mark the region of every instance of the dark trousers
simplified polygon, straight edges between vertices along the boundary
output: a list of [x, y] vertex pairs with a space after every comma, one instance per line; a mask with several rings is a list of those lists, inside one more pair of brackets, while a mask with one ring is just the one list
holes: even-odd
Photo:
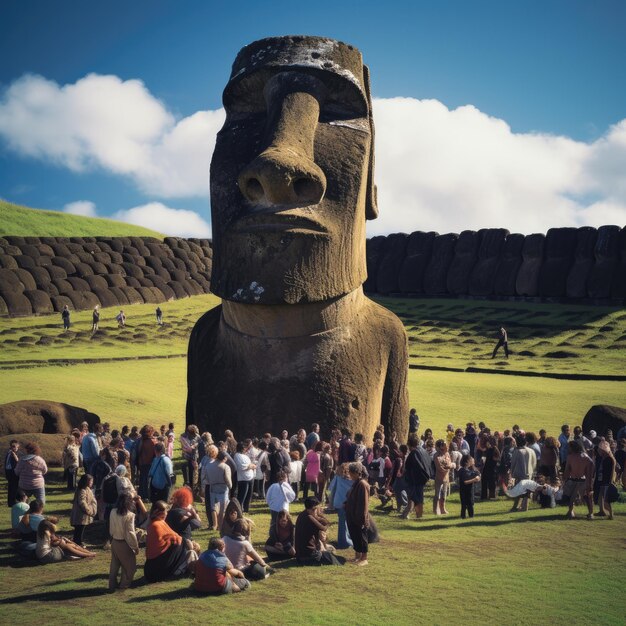
[[265, 478], [262, 479], [255, 479], [254, 482], [254, 493], [258, 494], [259, 499], [265, 499]]
[[499, 348], [503, 346], [506, 358], [508, 358], [509, 354], [508, 349], [508, 342], [503, 340], [504, 339], [500, 339], [495, 347], [493, 351], [492, 358], [495, 358], [497, 352]]
[[194, 485], [194, 481], [195, 469], [196, 465], [194, 461], [187, 460], [183, 465], [182, 469], [183, 477], [183, 482], [189, 486], [193, 493]]
[[83, 542], [83, 537], [85, 526], [86, 525], [74, 525], [73, 541], [81, 546]]
[[252, 495], [252, 491], [253, 481], [245, 481], [239, 480], [237, 484], [237, 498], [241, 505], [244, 512], [248, 513]]
[[474, 515], [474, 507], [473, 490], [474, 484], [466, 486], [471, 488], [473, 491], [466, 492], [462, 487], [460, 492], [461, 508], [461, 518], [465, 519], [467, 514], [472, 519]]
[[160, 500], [167, 502], [169, 498], [170, 491], [170, 487], [166, 486], [160, 490], [152, 485], [150, 487], [150, 500], [153, 504]]
[[67, 488], [68, 490], [75, 491], [77, 486], [77, 474], [78, 468], [66, 468]]
[[139, 465], [139, 487], [138, 491], [139, 495], [143, 500], [148, 499], [149, 495], [149, 472], [151, 465], [150, 464], [146, 465]]
[[347, 525], [351, 540], [352, 540], [354, 550], [358, 553], [367, 554], [368, 550], [368, 536], [366, 528], [357, 524], [348, 523]]
[[483, 471], [481, 483], [481, 499], [495, 498], [496, 484], [496, 475], [494, 470], [486, 470], [488, 471]]
[[8, 507], [12, 507], [15, 504], [16, 496], [18, 488], [19, 478], [13, 470], [6, 469], [5, 473], [8, 485], [7, 486], [7, 503]]

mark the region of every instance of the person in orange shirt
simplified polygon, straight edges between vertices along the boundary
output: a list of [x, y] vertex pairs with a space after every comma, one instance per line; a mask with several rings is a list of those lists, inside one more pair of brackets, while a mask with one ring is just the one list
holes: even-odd
[[152, 506], [146, 540], [146, 559], [144, 567], [144, 576], [148, 582], [156, 582], [172, 578], [182, 577], [192, 570], [198, 558], [199, 546], [190, 540], [184, 539], [170, 528], [165, 519], [168, 507], [164, 501], [157, 501]]

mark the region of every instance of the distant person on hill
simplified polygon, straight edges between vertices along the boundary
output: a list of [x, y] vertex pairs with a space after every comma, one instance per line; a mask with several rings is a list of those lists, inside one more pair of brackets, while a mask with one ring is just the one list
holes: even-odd
[[100, 318], [99, 305], [95, 305], [92, 315], [92, 333], [93, 333], [97, 332], [99, 325]]
[[497, 352], [500, 347], [504, 348], [505, 355], [507, 359], [509, 355], [508, 346], [508, 333], [504, 327], [500, 327], [498, 337], [498, 341], [493, 351], [491, 359], [495, 358]]
[[118, 328], [124, 328], [125, 326], [126, 317], [123, 310], [120, 310], [120, 311], [116, 317], [116, 321], [118, 322]]
[[156, 321], [157, 325], [162, 325], [163, 321], [162, 318], [163, 314], [162, 311], [159, 306], [158, 306], [156, 310]]
[[67, 304], [65, 304], [61, 314], [64, 330], [69, 330], [70, 326], [70, 312]]

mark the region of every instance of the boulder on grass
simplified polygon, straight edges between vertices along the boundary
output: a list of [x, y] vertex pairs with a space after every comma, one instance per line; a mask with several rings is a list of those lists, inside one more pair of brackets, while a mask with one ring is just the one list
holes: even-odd
[[39, 447], [41, 455], [49, 467], [62, 467], [62, 454], [67, 435], [58, 433], [57, 434], [35, 433], [19, 433], [19, 434], [0, 436], [0, 454], [5, 457], [9, 449], [11, 440], [16, 439], [20, 444], [22, 452], [27, 443], [34, 443]]
[[626, 425], [626, 408], [616, 407], [608, 405], [594, 405], [589, 410], [584, 418], [582, 425], [583, 431], [586, 435], [591, 430], [595, 430], [598, 436], [605, 436], [607, 430], [611, 430], [614, 438], [617, 436], [618, 431]]

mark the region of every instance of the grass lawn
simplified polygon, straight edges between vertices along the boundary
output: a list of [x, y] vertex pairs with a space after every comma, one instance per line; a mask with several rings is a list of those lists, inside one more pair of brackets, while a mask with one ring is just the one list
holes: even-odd
[[48, 211], [29, 208], [0, 200], [0, 236], [38, 236], [61, 237], [84, 236], [126, 236], [155, 237], [163, 240], [163, 235], [147, 228], [103, 218], [92, 218], [69, 214], [59, 211]]
[[[198, 598], [189, 594], [187, 580], [142, 586], [111, 596], [106, 594], [109, 554], [99, 550], [96, 560], [40, 566], [15, 562], [6, 533], [0, 539], [0, 623], [35, 620], [50, 624], [102, 624], [120, 620], [128, 624], [150, 622], [172, 624], [235, 620], [242, 624], [280, 624], [284, 623], [345, 624], [379, 621], [395, 624], [503, 623], [522, 624], [624, 624], [624, 567], [626, 563], [626, 501], [615, 505], [616, 520], [563, 520], [563, 508], [512, 515], [508, 499], [477, 504], [475, 520], [460, 521], [458, 495], [452, 493], [449, 518], [405, 521], [373, 510], [383, 540], [371, 549], [370, 567], [304, 568], [283, 565], [271, 579], [257, 583], [243, 596]], [[466, 367], [559, 373], [623, 374], [625, 359], [626, 314], [624, 310], [537, 304], [380, 299], [402, 317], [410, 337], [411, 364], [429, 368], [445, 365], [461, 371], [409, 370], [410, 405], [417, 407], [423, 425], [442, 435], [448, 422], [483, 421], [500, 430], [516, 422], [526, 429], [546, 428], [555, 435], [563, 422], [580, 423], [590, 405], [602, 403], [626, 406], [626, 383], [608, 380], [581, 381], [465, 372]], [[71, 333], [62, 333], [59, 316], [0, 320], [0, 400], [49, 399], [86, 407], [113, 425], [175, 422], [178, 433], [183, 429], [186, 380], [186, 342], [195, 319], [218, 301], [212, 296], [202, 296], [165, 304], [163, 328], [155, 327], [153, 306], [127, 307], [129, 328], [117, 330], [113, 310], [103, 310], [101, 331], [91, 339], [89, 312], [74, 313]], [[47, 511], [61, 517], [60, 531], [69, 531], [70, 497], [58, 482], [50, 482]], [[509, 361], [489, 359], [500, 322], [508, 327], [513, 355]], [[252, 516], [257, 526], [252, 541], [259, 547], [265, 540], [270, 518], [264, 506], [254, 504]], [[0, 508], [0, 529], [8, 528], [8, 508]], [[197, 539], [205, 547], [211, 533], [203, 529]], [[548, 356], [561, 350], [577, 356]], [[2, 478], [0, 497], [6, 497]]]

